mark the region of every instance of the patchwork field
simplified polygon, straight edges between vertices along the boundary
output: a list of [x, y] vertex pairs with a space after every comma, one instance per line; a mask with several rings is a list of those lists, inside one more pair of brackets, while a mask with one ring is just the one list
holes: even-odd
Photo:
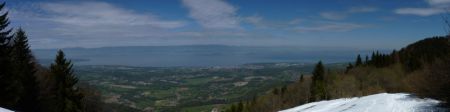
[[241, 100], [249, 99], [256, 95], [265, 93], [270, 88], [283, 85], [297, 80], [300, 75], [310, 73], [312, 67], [310, 64], [288, 63], [264, 63], [260, 64], [249, 64], [231, 67], [165, 67], [161, 68], [155, 67], [140, 67], [118, 66], [76, 66], [76, 72], [80, 77], [81, 81], [94, 86], [102, 92], [104, 102], [111, 105], [122, 105], [120, 106], [113, 106], [116, 108], [138, 110], [177, 111], [199, 111], [210, 110], [214, 108], [221, 108], [223, 103], [224, 104]]

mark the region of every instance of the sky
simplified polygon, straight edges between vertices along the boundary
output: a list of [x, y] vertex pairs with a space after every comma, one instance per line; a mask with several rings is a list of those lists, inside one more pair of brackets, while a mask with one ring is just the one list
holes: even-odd
[[71, 1], [49, 0], [6, 0], [7, 8], [3, 12], [8, 11], [12, 27], [25, 29], [29, 37], [31, 49], [46, 49], [79, 47], [88, 48], [119, 46], [161, 46], [184, 45], [220, 45], [243, 46], [293, 46], [342, 48], [359, 50], [370, 49], [398, 49], [408, 44], [427, 37], [445, 35], [446, 29], [442, 18], [446, 15], [450, 6], [450, 0], [128, 0], [75, 0]]

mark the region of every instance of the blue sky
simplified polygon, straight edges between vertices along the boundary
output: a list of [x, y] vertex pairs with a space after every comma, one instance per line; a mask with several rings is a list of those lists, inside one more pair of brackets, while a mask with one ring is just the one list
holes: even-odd
[[118, 0], [110, 0], [98, 1], [90, 0], [82, 1], [22, 0], [7, 0], [7, 9], [10, 13], [11, 21], [14, 27], [21, 27], [28, 33], [31, 45], [33, 49], [49, 48], [85, 47], [89, 48], [111, 46], [157, 46], [180, 45], [195, 45], [212, 44], [246, 46], [293, 46], [316, 47], [341, 47], [347, 49], [363, 50], [382, 49], [397, 49], [417, 40], [446, 33], [441, 16], [450, 8], [450, 0], [134, 0], [130, 1]]

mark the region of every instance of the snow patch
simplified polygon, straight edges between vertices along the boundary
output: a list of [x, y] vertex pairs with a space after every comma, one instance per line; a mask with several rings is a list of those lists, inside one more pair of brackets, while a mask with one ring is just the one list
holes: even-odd
[[289, 109], [280, 111], [278, 112], [434, 112], [439, 111], [444, 109], [435, 107], [438, 105], [439, 101], [431, 99], [422, 99], [414, 97], [409, 94], [401, 93], [391, 94], [385, 93], [376, 94], [357, 98], [345, 98], [333, 100], [316, 102], [313, 102]]
[[5, 109], [0, 107], [0, 112], [15, 112], [7, 109]]

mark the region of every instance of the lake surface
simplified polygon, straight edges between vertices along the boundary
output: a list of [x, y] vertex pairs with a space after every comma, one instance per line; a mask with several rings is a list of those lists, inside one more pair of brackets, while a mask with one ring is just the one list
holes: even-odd
[[[73, 48], [63, 49], [67, 57], [73, 60], [76, 65], [117, 65], [140, 66], [166, 67], [175, 66], [231, 66], [252, 63], [279, 62], [291, 62], [314, 63], [321, 60], [327, 63], [344, 62], [353, 61], [358, 53], [369, 53], [372, 51], [339, 50], [328, 48], [318, 48], [292, 47], [264, 47], [232, 46], [210, 45], [200, 45], [198, 46], [149, 46], [127, 47], [115, 47], [93, 48]], [[33, 52], [41, 64], [49, 64], [55, 56], [57, 49], [35, 49]]]

